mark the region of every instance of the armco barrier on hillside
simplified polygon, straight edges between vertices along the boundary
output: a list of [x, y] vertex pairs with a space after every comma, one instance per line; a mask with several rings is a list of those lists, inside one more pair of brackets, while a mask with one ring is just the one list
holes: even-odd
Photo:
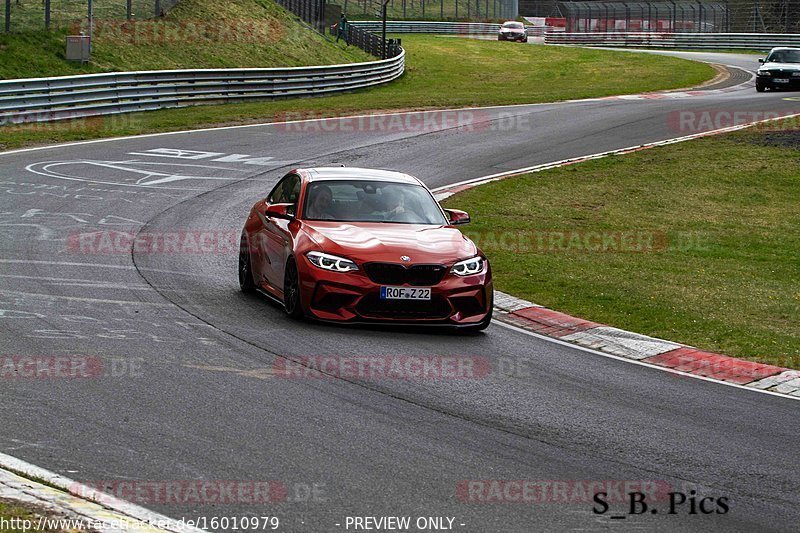
[[103, 115], [189, 106], [203, 104], [236, 102], [247, 99], [269, 99], [298, 96], [314, 96], [369, 87], [385, 83], [400, 77], [404, 71], [405, 52], [399, 48], [399, 55], [388, 59], [371, 62], [325, 66], [255, 69], [209, 69], [129, 72], [0, 81], [0, 125], [63, 120]]
[[547, 32], [545, 36], [545, 44], [614, 47], [637, 47], [679, 49], [710, 49], [723, 50], [727, 49], [768, 50], [777, 46], [800, 46], [800, 35], [796, 34], [721, 33], [680, 33], [658, 32], [613, 32], [581, 33]]

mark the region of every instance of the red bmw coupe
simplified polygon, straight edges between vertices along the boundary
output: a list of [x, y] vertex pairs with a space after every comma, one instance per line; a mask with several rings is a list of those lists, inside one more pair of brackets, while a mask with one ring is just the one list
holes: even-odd
[[454, 226], [469, 222], [469, 216], [463, 211], [442, 209], [426, 186], [417, 178], [398, 172], [356, 168], [337, 167], [293, 170], [283, 177], [265, 199], [257, 202], [251, 210], [242, 232], [239, 262], [239, 283], [244, 292], [258, 291], [280, 302], [292, 318], [311, 317], [319, 320], [352, 323], [437, 324], [476, 330], [486, 329], [492, 318], [493, 292], [489, 262], [477, 246]]

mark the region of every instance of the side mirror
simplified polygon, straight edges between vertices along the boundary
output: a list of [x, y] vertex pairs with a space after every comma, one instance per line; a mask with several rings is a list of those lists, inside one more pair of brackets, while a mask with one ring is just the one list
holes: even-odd
[[760, 58], [759, 57], [758, 62], [762, 64], [766, 62], [765, 59], [766, 58]]
[[454, 209], [445, 209], [448, 216], [450, 225], [457, 225], [466, 224], [471, 221], [470, 216], [465, 212], [460, 210]]
[[263, 212], [265, 217], [269, 217], [290, 220], [294, 219], [295, 215], [295, 204], [283, 203], [281, 204], [277, 204], [267, 205]]

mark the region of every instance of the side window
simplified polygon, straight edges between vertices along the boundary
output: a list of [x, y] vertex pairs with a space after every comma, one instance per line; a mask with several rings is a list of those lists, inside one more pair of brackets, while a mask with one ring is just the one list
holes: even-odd
[[270, 204], [281, 203], [291, 203], [296, 204], [299, 196], [300, 188], [300, 178], [296, 175], [291, 174], [285, 177], [277, 184], [270, 194], [267, 199]]
[[284, 184], [287, 178], [282, 178], [276, 185], [269, 194], [267, 198], [267, 202], [271, 204], [277, 203], [277, 199], [280, 195]]
[[301, 182], [299, 176], [291, 176], [287, 181], [286, 187], [285, 189], [287, 194], [286, 198], [286, 203], [291, 203], [296, 205], [298, 201], [300, 192], [300, 186]]

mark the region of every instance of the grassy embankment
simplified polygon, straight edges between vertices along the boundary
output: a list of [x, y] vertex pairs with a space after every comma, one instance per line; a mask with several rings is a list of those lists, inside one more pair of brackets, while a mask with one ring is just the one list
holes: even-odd
[[[295, 17], [270, 0], [234, 0], [222, 3], [205, 0], [182, 0], [163, 19], [149, 21], [127, 21], [109, 18], [96, 20], [92, 62], [88, 67], [65, 61], [65, 36], [87, 28], [63, 22], [65, 27], [51, 31], [30, 31], [0, 35], [0, 79], [66, 75], [93, 72], [194, 68], [273, 67], [344, 63], [371, 60], [369, 55], [354, 47], [346, 49], [327, 40], [317, 33], [299, 24]], [[97, 0], [95, 4], [114, 2], [120, 6], [118, 0]], [[35, 28], [36, 24], [27, 21], [21, 28]], [[17, 21], [17, 11], [12, 11]]]
[[[5, 127], [0, 130], [0, 149], [9, 149], [27, 145], [197, 128], [223, 124], [266, 122], [286, 112], [333, 115], [363, 113], [374, 110], [429, 109], [545, 102], [693, 86], [714, 76], [714, 71], [708, 65], [657, 55], [560, 47], [550, 47], [434, 36], [402, 36], [407, 58], [405, 75], [400, 79], [381, 87], [328, 97], [254, 102], [157, 111], [70, 123]], [[192, 61], [192, 44], [182, 44], [191, 50], [179, 62], [177, 56], [168, 63], [128, 45], [104, 45], [101, 39], [97, 45], [97, 64], [92, 67], [113, 70], [198, 66], [265, 66], [270, 63], [267, 51], [263, 61], [235, 60], [235, 45], [225, 61]], [[43, 49], [35, 46], [36, 53], [49, 58], [39, 58], [38, 67], [28, 70], [28, 74], [65, 73], [69, 67], [61, 58], [61, 40]], [[6, 49], [0, 52], [0, 65], [21, 76], [24, 61], [19, 61], [14, 69], [4, 62], [14, 51]], [[188, 13], [178, 9], [169, 14], [175, 17], [189, 17]], [[190, 2], [202, 3], [209, 0], [185, 0], [182, 6], [187, 9]], [[326, 56], [328, 62], [342, 61], [341, 57]], [[214, 53], [214, 45], [210, 43], [204, 51]], [[32, 42], [26, 54], [34, 56]], [[328, 49], [338, 45], [324, 41]], [[303, 61], [310, 61], [313, 56], [303, 56]], [[197, 19], [200, 15], [194, 11], [190, 14]]]
[[[800, 177], [798, 173], [800, 132], [784, 123], [778, 131], [746, 131], [616, 156], [490, 183], [447, 199], [448, 206], [469, 210], [474, 222], [468, 229], [492, 260], [496, 288], [554, 309], [602, 323], [738, 357], [800, 369]], [[618, 252], [611, 240], [625, 236], [642, 251]]]

